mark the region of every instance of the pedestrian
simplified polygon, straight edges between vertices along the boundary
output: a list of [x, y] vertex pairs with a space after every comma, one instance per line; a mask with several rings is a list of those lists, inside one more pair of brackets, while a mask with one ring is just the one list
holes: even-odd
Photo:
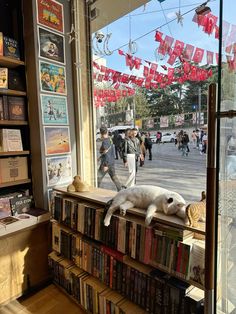
[[198, 128], [195, 133], [196, 133], [196, 145], [197, 149], [200, 149], [200, 134]]
[[188, 156], [189, 151], [188, 149], [189, 137], [187, 133], [186, 132], [186, 131], [183, 132], [182, 141], [182, 156]]
[[129, 175], [129, 176], [126, 182], [125, 187], [130, 187], [135, 185], [136, 181], [136, 175], [138, 167], [138, 160], [139, 158], [143, 159], [143, 155], [141, 154], [140, 147], [140, 143], [138, 138], [136, 137], [138, 132], [136, 128], [132, 129], [127, 129], [126, 131], [126, 135], [124, 144], [123, 157], [124, 167], [128, 167]]
[[193, 146], [193, 148], [196, 148], [197, 139], [196, 132], [194, 129], [191, 135]]
[[99, 159], [101, 162], [98, 172], [97, 179], [98, 177], [98, 187], [100, 187], [102, 180], [107, 173], [108, 173], [111, 179], [114, 183], [117, 189], [117, 191], [120, 191], [122, 187], [118, 178], [115, 172], [115, 165], [114, 150], [114, 146], [112, 140], [108, 134], [108, 131], [106, 127], [101, 127], [100, 130], [101, 137], [102, 139], [102, 143], [100, 149], [100, 155]]
[[146, 149], [149, 153], [149, 160], [152, 160], [152, 142], [150, 137], [150, 133], [146, 133], [144, 144]]
[[112, 138], [115, 149], [115, 159], [119, 160], [117, 159], [121, 158], [120, 150], [122, 139], [121, 135], [119, 133], [117, 129], [114, 133], [113, 138]]
[[182, 147], [182, 138], [184, 133], [183, 130], [180, 130], [179, 134], [178, 132], [176, 139], [177, 137], [177, 147], [179, 151]]
[[207, 135], [205, 131], [202, 137], [202, 149], [200, 151], [201, 156], [204, 152], [205, 155], [207, 151]]
[[159, 130], [156, 135], [156, 143], [159, 144], [160, 144], [161, 140], [161, 138], [162, 134]]
[[143, 157], [142, 160], [140, 157], [140, 161], [139, 165], [140, 167], [144, 166], [146, 152], [145, 143], [144, 145], [145, 139], [145, 133], [143, 132], [142, 131], [141, 136], [136, 136], [139, 138], [140, 142], [140, 150]]

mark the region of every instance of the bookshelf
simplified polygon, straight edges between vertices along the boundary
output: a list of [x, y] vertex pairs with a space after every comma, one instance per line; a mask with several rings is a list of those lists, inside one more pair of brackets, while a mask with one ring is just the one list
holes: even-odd
[[19, 60], [3, 56], [0, 56], [0, 66], [11, 68], [15, 68], [19, 66], [23, 66], [25, 65], [24, 61]]
[[0, 183], [0, 188], [11, 187], [19, 185], [22, 185], [31, 183], [31, 179], [26, 179], [24, 180], [18, 180], [10, 182], [2, 183]]
[[24, 125], [22, 126], [28, 125], [28, 121], [21, 121], [5, 120], [0, 120], [0, 125], [5, 126], [20, 126]]
[[[168, 306], [174, 306], [171, 298], [164, 302], [164, 295], [168, 296], [173, 294], [179, 300], [178, 307], [185, 306], [190, 288], [198, 289], [200, 296], [204, 291], [204, 282], [196, 281], [191, 278], [191, 252], [196, 240], [192, 239], [195, 233], [205, 235], [204, 224], [199, 228], [186, 227], [177, 217], [157, 214], [150, 228], [146, 227], [144, 221], [145, 211], [138, 209], [130, 209], [125, 216], [120, 216], [118, 212], [113, 215], [110, 227], [104, 227], [103, 223], [104, 215], [104, 205], [115, 196], [116, 192], [95, 188], [88, 192], [67, 192], [66, 187], [55, 187], [54, 192], [54, 211], [52, 225], [52, 245], [54, 257], [49, 254], [49, 263], [53, 271], [54, 278], [59, 285], [65, 279], [59, 275], [65, 272], [70, 279], [70, 267], [75, 267], [86, 276], [94, 278], [111, 289], [110, 293], [115, 291], [127, 301], [150, 313], [156, 313], [154, 308], [158, 308], [157, 313], [172, 313]], [[70, 262], [63, 271], [54, 271], [62, 266], [64, 259]], [[164, 233], [164, 230], [172, 230], [169, 234]], [[90, 308], [84, 307], [88, 311], [94, 313]], [[160, 301], [156, 295], [162, 295]], [[88, 297], [85, 292], [84, 298]], [[177, 232], [178, 236], [172, 234]], [[70, 289], [66, 292], [70, 294]], [[190, 313], [180, 312], [186, 314]]]
[[14, 151], [10, 152], [0, 152], [0, 157], [3, 156], [16, 156], [25, 155], [29, 155], [30, 153], [30, 151], [28, 150], [24, 150], [26, 151], [18, 151], [12, 152]]
[[0, 89], [0, 95], [16, 96], [25, 96], [27, 95], [25, 91], [21, 91], [6, 89]]

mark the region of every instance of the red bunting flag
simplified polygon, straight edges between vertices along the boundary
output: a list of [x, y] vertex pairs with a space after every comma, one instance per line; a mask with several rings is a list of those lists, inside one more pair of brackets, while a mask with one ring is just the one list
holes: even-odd
[[118, 49], [118, 54], [124, 56], [125, 54], [122, 50]]
[[207, 64], [213, 64], [213, 57], [214, 53], [210, 51], [207, 51]]
[[173, 45], [174, 38], [170, 37], [171, 36], [166, 35], [164, 40], [160, 43], [160, 45], [158, 49], [158, 53], [163, 54], [161, 55], [165, 55], [165, 54], [170, 52], [171, 48], [172, 43]]
[[142, 60], [140, 58], [134, 57], [134, 61], [133, 59], [135, 69], [139, 70], [142, 63]]
[[168, 68], [168, 74], [167, 74], [169, 79], [172, 79], [174, 76], [174, 68]]
[[132, 70], [134, 66], [134, 62], [133, 58], [130, 54], [126, 54], [125, 59], [126, 57], [126, 66], [129, 66], [130, 70]]
[[129, 82], [129, 75], [127, 74], [123, 74], [121, 77], [120, 81], [123, 83], [128, 84]]
[[163, 33], [158, 31], [156, 31], [155, 36], [155, 41], [160, 42], [162, 41], [162, 37]]
[[169, 60], [168, 58], [167, 63], [170, 63], [168, 64], [173, 65], [175, 63], [177, 56], [175, 53], [173, 53], [169, 56]]
[[204, 49], [200, 48], [198, 48], [196, 47], [194, 55], [192, 60], [196, 63], [200, 63], [202, 61], [204, 53]]
[[183, 58], [189, 61], [191, 61], [194, 49], [194, 46], [190, 45], [191, 44], [186, 44], [185, 48], [183, 52]]
[[120, 87], [120, 83], [118, 81], [114, 86], [115, 89], [118, 89]]
[[219, 17], [212, 15], [214, 14], [209, 13], [208, 15], [207, 13], [205, 20], [203, 28], [204, 32], [210, 35], [213, 31], [216, 25], [218, 18]]
[[149, 68], [145, 66], [144, 65], [143, 73], [144, 77], [147, 77], [149, 74]]
[[174, 47], [173, 52], [175, 55], [180, 56], [182, 54], [184, 47], [184, 42], [177, 40], [176, 39]]
[[155, 74], [156, 71], [158, 66], [156, 63], [151, 63], [150, 72], [150, 74]]

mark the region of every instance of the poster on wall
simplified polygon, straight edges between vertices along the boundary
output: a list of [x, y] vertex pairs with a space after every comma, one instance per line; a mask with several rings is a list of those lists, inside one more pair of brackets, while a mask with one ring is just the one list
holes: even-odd
[[161, 116], [160, 119], [160, 128], [168, 127], [169, 125], [169, 121], [168, 116]]
[[180, 115], [176, 115], [175, 118], [175, 126], [180, 126], [184, 125], [184, 114], [178, 114]]
[[44, 58], [60, 63], [65, 63], [65, 50], [64, 46], [65, 46], [64, 36], [62, 36], [54, 32], [45, 29], [40, 27], [38, 27], [38, 37], [39, 53], [39, 57]]
[[41, 100], [42, 120], [43, 124], [48, 125], [46, 124], [55, 125], [67, 125], [68, 123], [68, 116], [67, 101], [66, 97], [62, 96], [57, 96], [51, 95], [41, 94]]
[[61, 184], [70, 183], [72, 180], [72, 169], [71, 156], [69, 155], [64, 155], [66, 156], [62, 156], [46, 158], [46, 162], [47, 180], [48, 186], [61, 185]]
[[39, 65], [40, 73], [40, 77], [41, 91], [47, 91], [47, 92], [59, 94], [66, 95], [67, 90], [66, 89], [65, 67], [53, 64], [40, 61]]
[[61, 154], [70, 153], [70, 142], [69, 127], [46, 126], [44, 129], [45, 150], [45, 155], [50, 155]]
[[63, 5], [56, 1], [52, 0], [36, 0], [37, 2], [37, 22], [40, 24], [57, 31], [63, 33], [64, 33], [64, 22], [63, 24], [64, 18]]

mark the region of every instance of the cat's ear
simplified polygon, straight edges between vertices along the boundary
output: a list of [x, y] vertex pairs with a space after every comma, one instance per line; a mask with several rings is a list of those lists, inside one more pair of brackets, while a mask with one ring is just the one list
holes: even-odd
[[169, 204], [173, 202], [173, 198], [171, 197], [167, 199], [167, 203]]

